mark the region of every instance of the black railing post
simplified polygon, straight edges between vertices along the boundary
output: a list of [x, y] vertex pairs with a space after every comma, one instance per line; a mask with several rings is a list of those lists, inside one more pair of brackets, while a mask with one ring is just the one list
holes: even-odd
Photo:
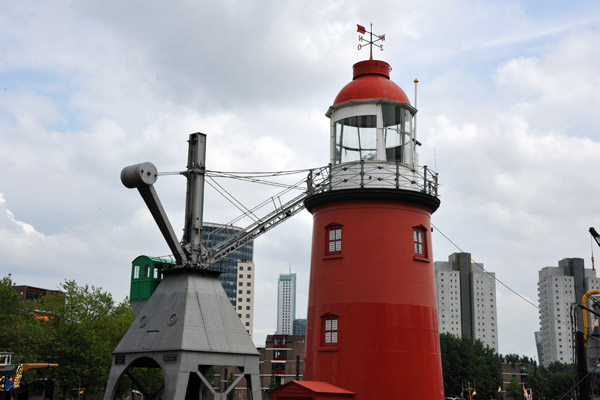
[[399, 178], [400, 180], [399, 171], [399, 167], [400, 161], [398, 160], [396, 160], [396, 189], [399, 189]]
[[328, 163], [328, 171], [329, 187], [329, 191], [333, 190], [332, 189], [332, 164], [330, 163]]
[[361, 169], [360, 172], [360, 187], [363, 188], [364, 188], [364, 160], [361, 159], [360, 162]]
[[424, 176], [423, 187], [423, 191], [426, 192], [427, 184], [427, 165], [424, 165]]

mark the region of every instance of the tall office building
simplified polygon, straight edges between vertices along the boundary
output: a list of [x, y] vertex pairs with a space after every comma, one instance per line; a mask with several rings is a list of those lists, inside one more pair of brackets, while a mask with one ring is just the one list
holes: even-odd
[[296, 273], [290, 273], [288, 274], [280, 274], [278, 282], [278, 292], [277, 315], [277, 334], [290, 335], [293, 333], [293, 323], [295, 319], [296, 309]]
[[[250, 242], [233, 251], [210, 267], [221, 272], [219, 279], [228, 297], [238, 314], [248, 333], [252, 336], [253, 328], [254, 277], [253, 248], [253, 241]], [[229, 225], [216, 224], [212, 223], [204, 223], [202, 233], [202, 241], [207, 248], [211, 248], [242, 229]]]
[[487, 346], [498, 352], [498, 340], [495, 273], [487, 272], [483, 269], [483, 264], [472, 263], [470, 253], [455, 253], [449, 256], [448, 262], [438, 261], [434, 262], [434, 266], [438, 319], [438, 328], [440, 333], [449, 333], [459, 336], [463, 335], [480, 341]]
[[[538, 291], [541, 346], [540, 363], [545, 366], [557, 361], [564, 363], [573, 363], [573, 347], [572, 328], [570, 315], [573, 304], [580, 302], [585, 292], [594, 289], [600, 289], [600, 279], [596, 278], [595, 270], [584, 268], [584, 260], [580, 258], [566, 258], [558, 262], [558, 267], [544, 267], [539, 272]], [[583, 317], [581, 312], [576, 312], [576, 321], [578, 329], [583, 329]]]

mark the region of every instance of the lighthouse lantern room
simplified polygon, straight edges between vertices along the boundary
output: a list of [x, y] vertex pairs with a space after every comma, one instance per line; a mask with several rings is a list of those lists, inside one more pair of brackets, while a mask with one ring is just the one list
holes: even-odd
[[[414, 398], [443, 399], [443, 388], [434, 283], [430, 217], [440, 204], [437, 194], [437, 175], [426, 167], [418, 166], [414, 125], [415, 109], [402, 89], [390, 80], [390, 64], [371, 59], [354, 64], [353, 80], [340, 91], [326, 115], [330, 118], [330, 163], [328, 176], [318, 184], [310, 181], [305, 206], [313, 216], [313, 223], [304, 380], [338, 388], [341, 397], [353, 393], [354, 399]], [[274, 399], [286, 398], [286, 391], [292, 390], [285, 385], [274, 392]], [[374, 42], [372, 33], [359, 26], [359, 32], [371, 35], [371, 46]]]

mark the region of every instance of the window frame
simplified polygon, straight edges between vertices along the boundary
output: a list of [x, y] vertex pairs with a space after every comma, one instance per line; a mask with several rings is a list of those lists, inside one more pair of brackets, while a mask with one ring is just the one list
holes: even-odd
[[[328, 224], [325, 228], [325, 244], [324, 242], [325, 257], [340, 257], [343, 252], [343, 225], [335, 222]], [[331, 234], [335, 231], [333, 239], [331, 238]], [[333, 243], [333, 251], [330, 249]], [[339, 243], [339, 249], [337, 248]]]
[[340, 342], [340, 316], [332, 313], [327, 313], [321, 316], [321, 346], [323, 350], [333, 350], [338, 349]]
[[[425, 226], [421, 225], [417, 225], [412, 227], [412, 248], [413, 256], [414, 260], [418, 261], [429, 262], [428, 251], [428, 239], [427, 234], [428, 230]], [[420, 251], [418, 250], [420, 245]]]

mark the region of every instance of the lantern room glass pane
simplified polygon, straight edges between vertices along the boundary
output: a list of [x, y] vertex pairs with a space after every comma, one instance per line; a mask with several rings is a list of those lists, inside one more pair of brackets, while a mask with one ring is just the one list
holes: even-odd
[[386, 161], [398, 161], [404, 163], [412, 163], [411, 153], [412, 145], [412, 114], [408, 110], [401, 106], [389, 104], [384, 104], [382, 107], [383, 125], [386, 151]]
[[372, 160], [376, 159], [376, 131], [377, 119], [375, 115], [364, 115], [360, 116], [355, 116], [336, 121], [335, 126], [335, 149], [334, 164], [364, 160]]

